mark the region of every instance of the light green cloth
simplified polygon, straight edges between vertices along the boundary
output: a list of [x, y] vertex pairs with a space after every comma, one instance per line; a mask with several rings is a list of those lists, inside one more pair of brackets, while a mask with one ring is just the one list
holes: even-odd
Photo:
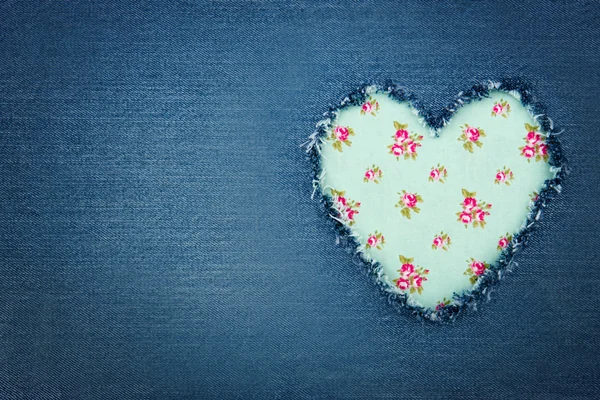
[[[444, 299], [474, 288], [466, 274], [471, 258], [493, 265], [499, 258], [498, 243], [501, 237], [519, 232], [527, 217], [534, 192], [540, 192], [545, 180], [555, 176], [547, 160], [523, 157], [521, 148], [527, 144], [525, 124], [536, 125], [532, 117], [516, 98], [505, 92], [493, 91], [491, 97], [462, 106], [439, 133], [439, 137], [431, 136], [409, 103], [400, 103], [383, 93], [373, 94], [373, 112], [360, 113], [362, 107], [354, 106], [340, 111], [328, 138], [320, 143], [323, 172], [319, 183], [324, 193], [331, 194], [332, 189], [345, 192], [343, 198], [361, 203], [350, 227], [360, 243], [366, 244], [369, 236], [377, 231], [385, 237], [385, 243], [379, 248], [362, 248], [366, 258], [381, 263], [387, 280], [394, 287], [401, 265], [399, 255], [413, 259], [413, 265], [430, 270], [422, 284], [422, 292], [409, 295], [414, 303], [433, 308]], [[415, 159], [396, 159], [388, 147], [394, 143], [395, 122], [408, 125], [407, 130], [424, 136]], [[476, 193], [475, 199], [491, 204], [484, 228], [465, 225], [457, 220], [464, 200], [463, 189]], [[395, 207], [403, 190], [420, 195], [424, 201], [417, 203], [420, 213], [410, 212], [410, 220], [401, 214], [401, 208]], [[459, 138], [464, 132], [464, 124], [483, 130], [486, 136], [480, 136], [481, 148], [474, 144], [472, 153], [465, 149]], [[350, 146], [340, 142], [342, 152], [336, 150], [332, 137], [337, 126], [351, 128]], [[433, 239], [442, 231], [452, 238], [448, 250], [432, 249]], [[364, 181], [366, 171], [374, 165], [378, 166], [383, 173], [379, 184]], [[429, 180], [431, 169], [440, 164], [448, 171], [444, 183]], [[510, 185], [495, 182], [497, 171], [505, 168], [512, 170], [514, 178]], [[507, 117], [492, 115], [494, 106], [502, 100], [511, 105]], [[332, 217], [341, 217], [332, 210]], [[341, 218], [347, 225], [349, 220]]]

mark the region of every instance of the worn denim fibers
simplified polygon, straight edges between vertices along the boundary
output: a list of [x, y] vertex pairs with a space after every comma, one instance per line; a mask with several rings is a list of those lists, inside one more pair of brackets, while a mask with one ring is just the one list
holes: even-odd
[[[298, 1], [37, 1], [0, 1], [0, 399], [386, 399], [592, 399], [600, 397], [599, 249], [598, 242], [600, 186], [597, 96], [600, 80], [600, 4], [590, 1], [486, 2], [396, 1], [328, 2]], [[516, 77], [530, 83], [546, 112], [565, 130], [559, 137], [571, 170], [560, 195], [551, 201], [526, 248], [514, 258], [518, 265], [498, 286], [492, 299], [450, 325], [423, 324], [389, 306], [336, 240], [336, 234], [311, 196], [311, 165], [300, 145], [313, 130], [323, 111], [361, 84], [391, 80], [410, 89], [435, 116], [460, 92], [488, 78], [495, 81]]]

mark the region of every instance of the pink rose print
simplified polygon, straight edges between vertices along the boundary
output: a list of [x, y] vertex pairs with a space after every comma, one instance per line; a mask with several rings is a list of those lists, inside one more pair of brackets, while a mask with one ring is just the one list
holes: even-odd
[[482, 201], [478, 201], [475, 197], [477, 193], [467, 191], [466, 189], [462, 189], [462, 193], [465, 199], [460, 204], [463, 210], [456, 213], [458, 217], [458, 221], [464, 224], [466, 229], [471, 223], [473, 227], [479, 227], [484, 228], [486, 223], [485, 219], [490, 213], [489, 211], [492, 207], [492, 205]]
[[416, 205], [423, 202], [423, 198], [419, 195], [415, 193], [410, 193], [404, 190], [400, 193], [397, 194], [400, 195], [400, 199], [395, 206], [397, 208], [401, 208], [401, 215], [411, 220], [411, 212], [420, 213], [420, 208]]
[[470, 276], [469, 280], [471, 284], [475, 284], [481, 275], [483, 275], [485, 271], [489, 268], [489, 264], [482, 261], [475, 260], [474, 258], [470, 258], [470, 260], [467, 260], [468, 267], [464, 273], [464, 275]]
[[482, 128], [469, 126], [468, 123], [464, 125], [459, 127], [462, 129], [462, 133], [458, 139], [458, 141], [463, 141], [463, 148], [473, 154], [474, 147], [472, 146], [474, 145], [480, 148], [483, 146], [482, 142], [480, 141], [481, 137], [487, 136]]
[[333, 141], [332, 145], [334, 149], [339, 150], [337, 151], [342, 152], [342, 143], [350, 147], [352, 143], [349, 139], [349, 136], [354, 136], [355, 134], [352, 128], [344, 126], [336, 126], [332, 131], [329, 137], [329, 139]]
[[475, 261], [471, 263], [470, 267], [473, 273], [474, 274], [478, 276], [482, 275], [483, 274], [485, 270], [485, 266], [484, 263], [476, 261]]
[[398, 161], [402, 155], [405, 160], [410, 159], [416, 160], [418, 148], [422, 146], [421, 142], [424, 136], [415, 133], [411, 134], [409, 133], [407, 124], [401, 124], [395, 120], [394, 123], [395, 133], [392, 137], [395, 142], [388, 146], [389, 153], [395, 156]]
[[470, 210], [477, 206], [477, 200], [473, 197], [466, 197], [463, 202], [463, 206], [465, 210]]
[[348, 220], [353, 221], [354, 219], [354, 215], [359, 213], [358, 211], [350, 208], [347, 208], [346, 211], [346, 216]]
[[355, 215], [359, 214], [358, 208], [360, 207], [361, 203], [353, 200], [347, 199], [344, 191], [338, 191], [332, 189], [331, 194], [333, 202], [333, 207], [337, 212], [341, 222], [350, 226], [354, 224]]
[[485, 212], [484, 210], [478, 209], [476, 212], [477, 221], [482, 222], [484, 221], [486, 215], [489, 215], [489, 212]]
[[534, 157], [536, 153], [535, 147], [534, 147], [530, 145], [527, 145], [521, 148], [522, 152], [522, 155], [528, 159], [530, 159]]
[[492, 109], [492, 114], [491, 112], [492, 117], [501, 116], [505, 118], [508, 118], [508, 116], [511, 110], [510, 108], [510, 104], [508, 102], [501, 98], [500, 101], [495, 103]]
[[462, 222], [467, 225], [471, 223], [473, 220], [472, 213], [462, 212], [459, 217], [461, 221]]
[[514, 175], [510, 168], [503, 166], [503, 168], [498, 170], [495, 176], [495, 179], [494, 184], [499, 184], [503, 183], [510, 186], [512, 182], [514, 179]]
[[380, 183], [383, 176], [383, 172], [382, 171], [377, 165], [373, 164], [371, 167], [367, 167], [363, 180], [364, 183], [373, 182], [376, 184]]
[[438, 163], [437, 167], [431, 167], [431, 170], [429, 174], [429, 179], [427, 179], [431, 182], [439, 181], [441, 183], [445, 183], [448, 174], [446, 168]]
[[416, 288], [420, 288], [422, 287], [423, 277], [419, 276], [416, 276], [413, 280], [413, 287]]
[[535, 144], [541, 140], [541, 135], [533, 131], [530, 131], [526, 136], [526, 141], [531, 144]]
[[368, 100], [364, 103], [362, 104], [360, 113], [361, 115], [365, 115], [369, 114], [373, 116], [376, 116], [378, 111], [379, 111], [379, 103], [374, 99], [370, 96]]
[[394, 144], [390, 147], [390, 151], [393, 155], [397, 157], [397, 159], [404, 154], [404, 146], [403, 146], [399, 144]]
[[466, 136], [469, 141], [474, 142], [478, 141], [480, 134], [478, 129], [473, 127], [467, 127], [464, 131]]
[[403, 277], [407, 277], [414, 273], [415, 268], [413, 264], [409, 263], [403, 263], [401, 267], [399, 271], [400, 271]]
[[395, 139], [397, 143], [401, 143], [407, 140], [409, 136], [409, 132], [407, 130], [403, 129], [400, 129], [396, 131], [395, 135]]
[[413, 154], [416, 153], [417, 147], [418, 144], [411, 140], [407, 142], [407, 150], [409, 154]]
[[435, 308], [436, 311], [440, 311], [444, 309], [443, 308], [450, 305], [451, 303], [451, 301], [445, 298], [437, 304]]
[[402, 199], [406, 207], [413, 208], [417, 203], [417, 199], [415, 195], [410, 193], [405, 193], [402, 197]]
[[512, 240], [512, 235], [511, 235], [508, 233], [506, 233], [506, 235], [501, 236], [498, 242], [497, 249], [499, 251], [500, 251], [508, 247], [509, 244]]
[[341, 141], [345, 141], [348, 139], [349, 133], [348, 129], [347, 127], [337, 126], [334, 131], [335, 133], [336, 138]]
[[447, 251], [448, 251], [451, 243], [451, 240], [447, 233], [442, 232], [434, 237], [432, 245], [432, 250], [436, 250], [441, 248], [442, 250]]
[[544, 142], [543, 135], [537, 132], [540, 127], [538, 126], [533, 126], [529, 124], [525, 123], [525, 129], [528, 131], [524, 139], [525, 143], [525, 146], [520, 147], [521, 155], [526, 158], [529, 163], [534, 158], [536, 162], [542, 160], [547, 162], [549, 158], [548, 151], [548, 145]]
[[409, 290], [410, 294], [416, 293], [421, 294], [423, 290], [423, 283], [429, 279], [425, 276], [429, 274], [429, 270], [413, 265], [414, 258], [407, 258], [400, 254], [399, 258], [401, 265], [400, 269], [398, 270], [399, 274], [398, 278], [394, 280], [396, 287], [403, 291]]
[[385, 242], [385, 238], [382, 233], [381, 233], [376, 230], [375, 233], [370, 233], [365, 246], [368, 249], [374, 248], [378, 250], [382, 250], [384, 246]]
[[404, 290], [405, 290], [411, 287], [410, 281], [409, 279], [401, 278], [400, 278], [396, 280], [396, 285], [399, 289]]

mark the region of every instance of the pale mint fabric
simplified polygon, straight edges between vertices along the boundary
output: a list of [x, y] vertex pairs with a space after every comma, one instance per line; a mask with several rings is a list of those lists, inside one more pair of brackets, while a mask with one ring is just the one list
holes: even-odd
[[[528, 129], [525, 124], [536, 126], [535, 121], [519, 100], [508, 93], [493, 91], [490, 97], [461, 107], [447, 125], [437, 135], [429, 132], [409, 103], [400, 103], [384, 93], [373, 94], [371, 105], [363, 107], [369, 112], [361, 112], [362, 107], [356, 106], [342, 110], [333, 122], [330, 136], [319, 144], [322, 157], [323, 172], [319, 183], [325, 194], [332, 195], [331, 190], [343, 191], [346, 202], [359, 202], [350, 227], [361, 244], [366, 245], [369, 237], [377, 231], [384, 236], [385, 242], [374, 247], [360, 247], [367, 259], [374, 259], [383, 265], [384, 277], [393, 287], [400, 274], [400, 255], [414, 259], [411, 264], [430, 271], [421, 283], [422, 291], [410, 294], [410, 302], [432, 309], [442, 300], [472, 289], [477, 275], [463, 274], [470, 269], [471, 259], [493, 265], [500, 255], [499, 240], [507, 234], [514, 234], [521, 230], [529, 212], [532, 198], [554, 174], [546, 158], [542, 157], [544, 134], [537, 128], [538, 140], [532, 134], [527, 142]], [[390, 151], [397, 130], [394, 121], [407, 126], [408, 133], [424, 135], [415, 159], [397, 159]], [[484, 228], [464, 224], [458, 220], [464, 200], [463, 189], [477, 194], [473, 197], [492, 205], [487, 211]], [[420, 196], [424, 201], [416, 203], [421, 212], [410, 211], [410, 220], [401, 214], [401, 208], [395, 207], [403, 190]], [[465, 124], [483, 131], [485, 136], [479, 135], [480, 148], [472, 142], [472, 153], [463, 147], [465, 141], [458, 140], [465, 132]], [[432, 249], [433, 239], [442, 231], [451, 238], [447, 252], [441, 248]], [[448, 173], [444, 183], [429, 180], [431, 169], [442, 164]], [[365, 173], [375, 164], [383, 173], [378, 185], [372, 180], [365, 181]], [[495, 182], [498, 171], [507, 168], [514, 174], [511, 184]], [[331, 215], [346, 224], [351, 223], [345, 210], [352, 205], [347, 203], [341, 214], [332, 211]], [[350, 128], [350, 146], [333, 139], [339, 126], [338, 137], [345, 138], [344, 128]], [[523, 149], [528, 143], [540, 156], [529, 159], [523, 155]], [[494, 105], [505, 103], [501, 110], [498, 114], [494, 113]], [[342, 152], [334, 148], [341, 145]], [[411, 292], [395, 288], [400, 292]]]

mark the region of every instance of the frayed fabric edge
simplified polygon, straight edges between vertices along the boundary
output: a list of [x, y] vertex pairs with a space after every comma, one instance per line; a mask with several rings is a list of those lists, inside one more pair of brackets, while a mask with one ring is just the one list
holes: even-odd
[[[402, 86], [390, 81], [383, 84], [369, 84], [360, 86], [343, 99], [337, 106], [331, 106], [316, 125], [316, 129], [302, 145], [306, 150], [307, 158], [311, 164], [313, 189], [311, 197], [319, 200], [320, 207], [333, 223], [333, 228], [337, 235], [337, 243], [353, 256], [354, 263], [366, 271], [371, 277], [380, 292], [393, 307], [414, 316], [419, 320], [443, 324], [453, 322], [467, 310], [476, 310], [478, 304], [489, 301], [496, 285], [518, 265], [512, 258], [525, 247], [547, 204], [560, 193], [565, 178], [568, 173], [568, 166], [558, 137], [563, 131], [556, 128], [554, 122], [546, 115], [544, 106], [536, 100], [529, 85], [520, 78], [482, 82], [465, 91], [459, 92], [455, 99], [438, 114], [430, 113], [415, 96]], [[492, 91], [505, 92], [521, 102], [531, 116], [546, 134], [550, 164], [554, 177], [545, 181], [544, 186], [531, 207], [528, 216], [521, 229], [500, 256], [480, 278], [472, 289], [459, 294], [455, 292], [451, 304], [438, 309], [425, 308], [412, 301], [409, 295], [396, 291], [385, 275], [381, 264], [367, 259], [361, 250], [361, 245], [353, 234], [351, 229], [332, 216], [333, 203], [328, 195], [323, 193], [320, 183], [324, 173], [321, 163], [321, 152], [320, 147], [339, 112], [351, 106], [360, 106], [369, 96], [377, 93], [385, 94], [399, 102], [407, 102], [423, 126], [430, 131], [431, 136], [438, 136], [441, 129], [448, 124], [455, 113], [462, 107], [474, 101], [479, 101], [488, 97]]]

